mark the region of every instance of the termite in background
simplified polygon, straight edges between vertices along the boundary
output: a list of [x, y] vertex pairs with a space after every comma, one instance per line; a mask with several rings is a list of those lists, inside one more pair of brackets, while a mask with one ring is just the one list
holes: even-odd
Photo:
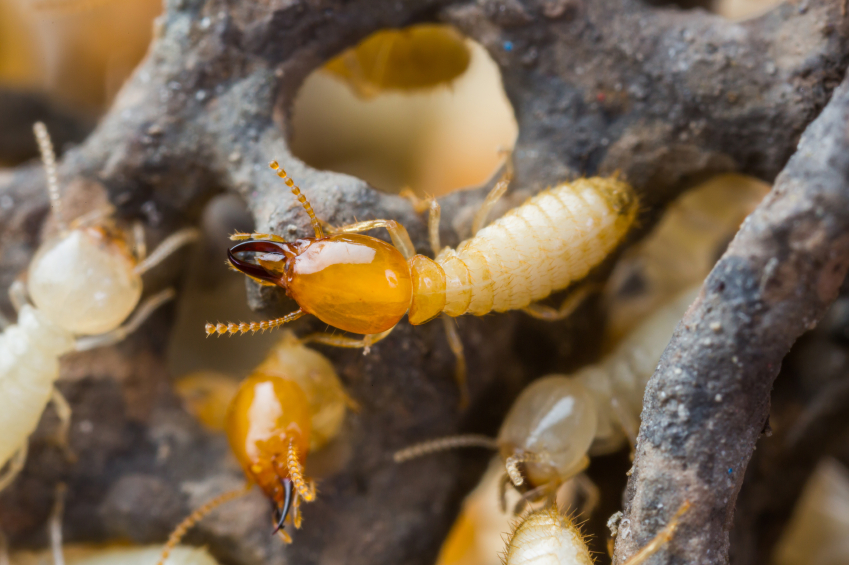
[[792, 517], [774, 551], [772, 563], [776, 565], [842, 565], [849, 562], [849, 470], [841, 463], [829, 457], [820, 462], [806, 484], [793, 512]]
[[167, 237], [149, 256], [145, 253], [144, 233], [139, 223], [134, 230], [133, 252], [127, 236], [106, 213], [100, 211], [81, 217], [69, 224], [62, 215], [60, 195], [52, 146], [44, 124], [36, 123], [34, 128], [44, 163], [53, 213], [59, 227], [59, 233], [41, 245], [29, 265], [25, 285], [21, 280], [14, 282], [9, 291], [12, 302], [18, 312], [17, 323], [6, 328], [0, 337], [0, 441], [0, 468], [8, 464], [0, 479], [0, 490], [8, 486], [23, 467], [26, 457], [29, 437], [34, 430], [48, 402], [52, 400], [62, 423], [59, 437], [64, 446], [71, 417], [71, 408], [54, 385], [59, 376], [59, 357], [71, 351], [81, 351], [116, 343], [138, 328], [156, 308], [174, 296], [174, 290], [169, 288], [151, 296], [139, 304], [142, 293], [142, 275], [178, 249], [196, 239], [197, 231], [188, 227]]
[[300, 503], [313, 501], [317, 495], [314, 481], [304, 476], [304, 465], [308, 453], [322, 448], [339, 433], [347, 408], [357, 410], [357, 405], [345, 392], [332, 364], [321, 354], [308, 348], [290, 332], [285, 332], [278, 344], [272, 348], [265, 360], [241, 383], [229, 404], [224, 426], [231, 448], [248, 481], [245, 488], [225, 493], [199, 508], [175, 528], [162, 553], [160, 565], [189, 529], [215, 508], [248, 492], [256, 483], [271, 502], [274, 530], [287, 544], [293, 540], [284, 529], [287, 518], [298, 529], [301, 525]]
[[[582, 473], [589, 463], [588, 455], [607, 453], [619, 447], [626, 439], [634, 445], [638, 429], [644, 389], [677, 324], [699, 290], [691, 289], [660, 309], [642, 323], [607, 356], [598, 363], [587, 367], [570, 376], [550, 375], [534, 381], [518, 396], [502, 424], [497, 439], [476, 435], [463, 435], [436, 439], [412, 446], [395, 453], [394, 458], [398, 464], [423, 455], [454, 448], [472, 446], [491, 448], [499, 452], [505, 467], [504, 484], [510, 483], [524, 492], [522, 501], [533, 502], [551, 497], [562, 484]], [[581, 481], [591, 501], [594, 497], [589, 481]]]
[[[9, 548], [4, 536], [0, 532], [0, 564], [9, 565], [149, 565], [160, 555], [161, 548], [157, 546], [128, 546], [124, 543], [104, 546], [79, 544], [63, 545], [62, 523], [64, 506], [65, 486], [61, 484], [56, 488], [56, 496], [48, 524], [50, 549], [45, 551], [19, 551], [10, 554]], [[217, 561], [203, 548], [180, 546], [175, 548], [165, 565], [218, 565]]]
[[[561, 513], [555, 503], [544, 508], [532, 511], [521, 519], [515, 527], [507, 543], [503, 561], [504, 565], [594, 565], [583, 534], [571, 518]], [[657, 552], [671, 539], [679, 525], [680, 518], [688, 509], [690, 505], [685, 501], [663, 529], [639, 551], [622, 565], [640, 565]]]
[[[312, 334], [310, 340], [338, 347], [367, 348], [387, 336], [406, 313], [410, 323], [417, 326], [442, 315], [449, 343], [457, 358], [456, 378], [461, 389], [461, 405], [467, 403], [466, 369], [461, 338], [450, 318], [469, 313], [477, 316], [517, 309], [547, 320], [563, 319], [570, 314], [590, 290], [586, 284], [571, 292], [559, 309], [542, 305], [537, 302], [583, 278], [617, 247], [637, 218], [637, 196], [628, 184], [615, 178], [594, 177], [561, 184], [544, 191], [484, 228], [488, 213], [506, 190], [512, 175], [508, 166], [474, 219], [473, 236], [454, 249], [441, 247], [438, 232], [440, 208], [435, 199], [430, 208], [429, 229], [435, 260], [416, 253], [406, 229], [395, 220], [371, 220], [325, 230], [305, 196], [276, 162], [270, 163], [301, 203], [312, 221], [315, 236], [289, 242], [277, 235], [260, 233], [234, 235], [233, 240], [243, 240], [227, 253], [233, 267], [261, 284], [280, 287], [298, 303], [299, 309], [281, 318], [257, 323], [206, 324], [207, 335], [272, 329], [310, 313], [334, 328], [365, 336], [361, 340], [332, 334]], [[387, 228], [394, 246], [372, 237], [358, 234], [376, 228]]]

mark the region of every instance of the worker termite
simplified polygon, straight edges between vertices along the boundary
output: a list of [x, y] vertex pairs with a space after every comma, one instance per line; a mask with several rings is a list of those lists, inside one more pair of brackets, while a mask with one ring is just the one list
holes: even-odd
[[[567, 516], [563, 515], [554, 504], [532, 512], [519, 521], [509, 539], [503, 561], [504, 565], [593, 565], [593, 561], [580, 528]], [[662, 548], [672, 537], [678, 527], [680, 518], [691, 505], [685, 501], [663, 529], [638, 552], [626, 561], [623, 565], [640, 565]]]
[[233, 453], [242, 467], [248, 482], [245, 488], [225, 493], [196, 510], [174, 530], [163, 552], [160, 565], [189, 528], [221, 504], [248, 492], [254, 483], [258, 485], [271, 502], [276, 533], [287, 543], [293, 541], [283, 527], [291, 512], [291, 523], [298, 529], [301, 525], [300, 503], [313, 501], [316, 495], [315, 482], [304, 476], [304, 466], [307, 454], [321, 448], [337, 435], [344, 419], [346, 407], [357, 408], [355, 403], [346, 394], [331, 363], [322, 355], [306, 347], [287, 331], [276, 347], [272, 348], [267, 357], [240, 385], [229, 406], [224, 427]]
[[[141, 275], [179, 248], [196, 239], [195, 229], [183, 229], [171, 235], [152, 253], [146, 257], [143, 232], [139, 223], [135, 230], [137, 254], [132, 253], [126, 237], [113, 221], [101, 214], [83, 216], [67, 226], [62, 216], [54, 153], [45, 126], [38, 122], [34, 128], [46, 170], [50, 198], [61, 233], [42, 244], [29, 264], [26, 286], [19, 280], [8, 291], [18, 313], [17, 324], [7, 327], [0, 337], [0, 441], [0, 468], [9, 463], [0, 479], [0, 491], [7, 486], [22, 468], [26, 458], [28, 438], [35, 428], [48, 402], [52, 400], [62, 421], [60, 439], [64, 442], [72, 410], [54, 385], [59, 376], [59, 357], [73, 350], [81, 351], [118, 342], [136, 329], [160, 305], [174, 296], [174, 290], [169, 288], [148, 298], [139, 305], [142, 289]], [[27, 293], [34, 304], [27, 303]], [[120, 325], [134, 311], [126, 324]]]
[[394, 460], [399, 463], [427, 454], [458, 447], [475, 446], [498, 450], [504, 461], [506, 472], [503, 485], [511, 482], [516, 488], [526, 491], [521, 502], [539, 500], [550, 496], [566, 481], [581, 474], [588, 464], [587, 454], [602, 454], [617, 448], [626, 438], [635, 443], [644, 389], [676, 325], [694, 298], [696, 290], [690, 290], [657, 311], [638, 326], [612, 352], [596, 365], [589, 366], [571, 376], [550, 375], [532, 382], [517, 398], [501, 426], [497, 439], [476, 435], [463, 435], [436, 439], [412, 446], [395, 453]]
[[[551, 320], [566, 317], [587, 293], [587, 287], [573, 292], [558, 309], [535, 303], [585, 276], [614, 250], [635, 220], [638, 200], [631, 186], [617, 179], [596, 177], [561, 184], [544, 191], [484, 228], [488, 213], [506, 189], [512, 176], [509, 166], [486, 199], [473, 224], [474, 236], [453, 249], [440, 246], [438, 230], [440, 207], [435, 200], [431, 202], [429, 225], [435, 260], [417, 254], [405, 228], [397, 221], [378, 219], [328, 229], [328, 236], [305, 196], [276, 161], [270, 164], [306, 209], [316, 236], [289, 242], [277, 235], [260, 233], [233, 235], [232, 240], [243, 240], [229, 250], [228, 257], [233, 267], [261, 284], [281, 287], [298, 303], [299, 309], [281, 318], [257, 323], [206, 324], [207, 335], [272, 329], [310, 313], [334, 328], [364, 336], [363, 340], [329, 334], [313, 334], [309, 339], [333, 346], [367, 348], [387, 336], [406, 313], [411, 324], [420, 325], [442, 314], [451, 348], [458, 358], [456, 376], [461, 389], [461, 402], [466, 403], [465, 366], [461, 340], [449, 317], [521, 309], [534, 316]], [[375, 238], [358, 234], [376, 228], [387, 228], [395, 247]], [[255, 263], [248, 260], [247, 254], [253, 254]]]
[[[90, 565], [149, 565], [161, 553], [161, 548], [154, 546], [141, 546], [129, 547], [124, 544], [110, 546], [76, 544], [72, 545], [63, 545], [62, 519], [64, 506], [65, 486], [60, 484], [56, 492], [56, 497], [48, 525], [50, 544], [50, 550], [37, 552], [25, 551], [16, 552], [10, 556], [4, 542], [0, 544], [0, 565]], [[165, 565], [217, 565], [217, 561], [203, 548], [180, 546], [175, 548]], [[5, 541], [0, 533], [0, 543]]]

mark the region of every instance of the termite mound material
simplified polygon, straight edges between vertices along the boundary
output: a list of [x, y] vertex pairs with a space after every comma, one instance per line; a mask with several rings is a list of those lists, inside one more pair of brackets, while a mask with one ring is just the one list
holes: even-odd
[[[122, 217], [140, 217], [161, 236], [196, 220], [205, 201], [224, 190], [242, 195], [256, 219], [256, 229], [293, 237], [308, 234], [308, 225], [264, 168], [276, 156], [307, 191], [320, 215], [337, 226], [358, 218], [389, 217], [405, 223], [418, 250], [428, 250], [425, 223], [403, 199], [378, 193], [356, 178], [314, 170], [290, 157], [288, 112], [298, 86], [309, 72], [376, 30], [436, 19], [449, 23], [484, 46], [499, 65], [521, 132], [515, 151], [517, 189], [506, 196], [506, 208], [564, 179], [621, 171], [642, 197], [644, 230], [674, 195], [709, 173], [734, 169], [772, 181], [792, 154], [803, 129], [825, 105], [847, 66], [847, 29], [838, 1], [812, 0], [803, 7], [786, 4], [746, 24], [731, 23], [698, 11], [684, 12], [632, 0], [492, 3], [396, 1], [253, 3], [190, 0], [168, 3], [149, 54], [92, 136], [63, 159], [59, 171], [73, 193], [107, 195]], [[568, 370], [598, 358], [598, 315], [592, 302], [571, 319], [554, 325], [528, 320], [519, 313], [457, 320], [475, 375], [467, 414], [456, 411], [457, 391], [450, 378], [453, 360], [439, 328], [400, 326], [386, 345], [370, 353], [325, 350], [363, 412], [350, 417], [344, 433], [353, 454], [344, 470], [325, 482], [322, 503], [307, 508], [306, 522], [324, 526], [302, 531], [297, 543], [282, 551], [267, 535], [267, 502], [257, 494], [206, 522], [188, 542], [207, 543], [215, 556], [236, 563], [431, 563], [463, 496], [482, 468], [484, 458], [458, 455], [397, 470], [386, 455], [420, 437], [473, 431], [492, 434], [515, 396], [530, 377]], [[173, 395], [161, 360], [169, 325], [165, 311], [141, 334], [120, 346], [67, 359], [60, 385], [77, 411], [70, 438], [81, 462], [71, 467], [50, 448], [48, 421], [33, 437], [30, 461], [17, 487], [0, 500], [0, 523], [14, 544], [35, 543], [50, 506], [45, 494], [59, 478], [69, 481], [67, 532], [69, 539], [101, 540], [119, 536], [151, 542], [165, 538], [168, 528], [197, 503], [238, 484], [240, 475], [221, 437], [203, 430], [182, 410]], [[41, 174], [27, 165], [0, 176], [0, 215], [0, 283], [5, 289], [25, 267], [39, 241], [47, 206]], [[443, 200], [442, 241], [452, 246], [468, 236], [472, 218], [486, 190], [452, 194]], [[251, 287], [251, 302], [275, 315], [293, 310], [278, 292]], [[684, 544], [702, 534], [700, 527], [681, 530]], [[173, 264], [161, 276], [176, 279], [183, 265]], [[729, 516], [733, 497], [715, 513]], [[13, 313], [3, 296], [0, 305], [7, 318]], [[786, 41], [790, 29], [806, 41]], [[303, 323], [295, 331], [324, 330]], [[697, 504], [690, 516], [703, 517]]]

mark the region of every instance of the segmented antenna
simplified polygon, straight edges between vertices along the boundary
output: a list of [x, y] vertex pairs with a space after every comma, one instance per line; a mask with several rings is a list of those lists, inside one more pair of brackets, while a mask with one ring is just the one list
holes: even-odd
[[54, 214], [61, 230], [67, 229], [67, 224], [62, 215], [61, 206], [61, 199], [57, 177], [55, 152], [47, 128], [43, 122], [35, 122], [33, 128], [45, 170], [49, 197]]
[[297, 490], [299, 495], [307, 502], [311, 502], [315, 500], [316, 494], [315, 485], [305, 480], [303, 476], [303, 468], [298, 460], [297, 451], [294, 442], [290, 441], [288, 450], [287, 465], [292, 482]]
[[394, 453], [393, 457], [394, 463], [402, 463], [423, 456], [439, 452], [458, 448], [471, 447], [479, 447], [488, 449], [497, 450], [498, 448], [496, 440], [487, 436], [476, 434], [467, 434], [463, 435], [450, 436], [419, 443], [398, 451]]
[[524, 479], [518, 466], [522, 463], [533, 462], [539, 461], [541, 458], [538, 454], [532, 453], [524, 453], [508, 457], [505, 461], [505, 469], [510, 479], [516, 487], [520, 487], [524, 483]]
[[240, 489], [226, 492], [213, 499], [194, 511], [179, 524], [170, 535], [161, 555], [157, 565], [163, 565], [168, 558], [171, 552], [179, 543], [188, 531], [190, 529], [213, 510], [219, 506], [229, 501], [244, 495], [250, 490], [252, 485], [248, 484]]
[[297, 319], [306, 314], [300, 309], [283, 317], [261, 322], [252, 322], [248, 323], [244, 322], [238, 324], [231, 322], [226, 324], [222, 323], [215, 324], [207, 323], [205, 327], [207, 336], [215, 334], [222, 335], [226, 333], [231, 335], [237, 333], [243, 334], [249, 331], [253, 333], [260, 331], [270, 330]]
[[293, 194], [302, 205], [309, 216], [314, 229], [316, 238], [320, 238], [324, 237], [323, 231], [311, 205], [304, 194], [302, 194], [300, 188], [294, 184], [294, 182], [280, 166], [276, 160], [271, 162], [270, 166], [291, 190]]

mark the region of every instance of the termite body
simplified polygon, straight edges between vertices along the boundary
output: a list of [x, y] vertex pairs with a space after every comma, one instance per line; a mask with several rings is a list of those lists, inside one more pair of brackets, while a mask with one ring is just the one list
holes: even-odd
[[265, 358], [239, 386], [229, 405], [223, 426], [233, 453], [245, 473], [247, 483], [246, 488], [225, 493], [205, 504], [185, 519], [173, 532], [162, 554], [160, 565], [191, 527], [218, 506], [247, 492], [256, 483], [272, 504], [275, 531], [287, 544], [292, 541], [284, 525], [288, 518], [297, 529], [301, 526], [300, 502], [312, 502], [316, 496], [315, 482], [305, 477], [303, 469], [308, 453], [320, 449], [337, 436], [342, 426], [347, 408], [356, 409], [356, 405], [345, 392], [333, 366], [323, 355], [307, 347], [290, 332], [286, 332]]
[[[0, 334], [0, 437], [0, 468], [10, 463], [0, 478], [0, 491], [12, 481], [25, 463], [28, 438], [35, 429], [48, 402], [52, 399], [63, 422], [62, 435], [66, 434], [70, 416], [70, 407], [53, 385], [59, 377], [59, 357], [73, 350], [85, 350], [119, 341], [139, 326], [159, 305], [173, 297], [175, 291], [167, 289], [147, 299], [137, 308], [142, 292], [142, 274], [178, 248], [195, 239], [197, 233], [192, 229], [182, 230], [172, 235], [148, 257], [133, 254], [124, 234], [109, 218], [99, 217], [79, 220], [70, 226], [61, 225], [60, 234], [42, 244], [29, 265], [26, 285], [19, 281], [10, 288], [10, 296], [18, 311], [18, 321]], [[35, 128], [47, 172], [51, 200], [60, 223], [59, 207], [60, 203], [53, 151], [45, 127], [39, 123]], [[125, 326], [120, 325], [135, 309], [135, 313]], [[136, 235], [143, 241], [143, 234], [137, 228]], [[144, 249], [142, 242], [137, 242], [137, 248]], [[27, 294], [33, 303], [27, 303]]]
[[[638, 210], [636, 195], [628, 184], [614, 178], [597, 177], [560, 184], [542, 192], [482, 229], [487, 213], [509, 185], [510, 171], [498, 182], [475, 219], [472, 237], [454, 249], [440, 247], [438, 234], [439, 206], [434, 200], [431, 205], [430, 231], [435, 260], [416, 253], [405, 227], [392, 220], [371, 220], [334, 229], [326, 236], [308, 201], [275, 161], [272, 166], [306, 208], [316, 235], [290, 242], [271, 234], [237, 234], [234, 239], [246, 239], [229, 250], [229, 259], [233, 267], [261, 283], [281, 287], [297, 302], [300, 309], [284, 317], [260, 323], [206, 324], [207, 334], [242, 333], [273, 328], [310, 313], [329, 325], [348, 332], [366, 335], [362, 340], [330, 335], [311, 338], [329, 345], [366, 348], [386, 336], [406, 314], [411, 325], [420, 325], [442, 314], [448, 317], [523, 309], [533, 315], [547, 319], [558, 319], [570, 313], [583, 293], [577, 292], [558, 310], [535, 303], [583, 278], [615, 249], [634, 221]], [[453, 325], [444, 317], [451, 346], [458, 358], [457, 378], [464, 394], [465, 366], [462, 355], [462, 344]], [[381, 227], [388, 229], [394, 246], [375, 238], [355, 233]], [[246, 253], [255, 253], [255, 264], [242, 257]]]
[[[579, 528], [570, 517], [563, 515], [554, 504], [529, 513], [518, 522], [507, 543], [503, 561], [504, 565], [593, 565], [593, 561], [583, 535]], [[689, 503], [685, 501], [664, 528], [638, 552], [626, 561], [624, 565], [639, 565], [662, 548], [664, 544], [670, 540], [678, 526], [680, 517], [689, 507]]]
[[695, 297], [696, 289], [690, 289], [657, 311], [638, 326], [608, 355], [599, 362], [570, 376], [549, 375], [532, 382], [517, 398], [502, 424], [496, 439], [476, 435], [447, 437], [412, 446], [396, 453], [395, 460], [401, 462], [426, 454], [454, 447], [473, 446], [487, 447], [498, 450], [505, 464], [507, 478], [517, 488], [532, 489], [524, 495], [526, 500], [537, 500], [552, 494], [566, 481], [580, 474], [588, 465], [588, 455], [607, 453], [619, 447], [627, 438], [633, 443], [636, 439], [644, 390], [675, 327]]

